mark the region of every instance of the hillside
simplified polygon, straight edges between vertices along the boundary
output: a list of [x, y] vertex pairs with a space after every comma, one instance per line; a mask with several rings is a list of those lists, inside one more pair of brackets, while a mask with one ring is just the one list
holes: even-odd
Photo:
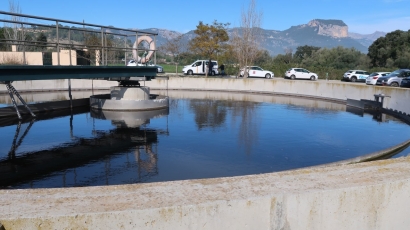
[[[305, 24], [291, 27], [284, 31], [261, 29], [261, 41], [260, 39], [261, 48], [268, 50], [271, 55], [284, 54], [288, 50], [295, 52], [298, 46], [309, 45], [313, 46], [331, 48], [339, 46], [354, 48], [364, 53], [368, 53], [368, 47], [378, 38], [387, 34], [383, 32], [376, 32], [372, 34], [366, 35], [348, 32], [348, 26], [341, 20], [329, 19], [331, 20], [315, 19]], [[167, 38], [178, 35], [180, 33], [174, 31], [170, 31], [166, 33], [163, 32], [159, 34], [158, 43], [159, 46], [163, 45]], [[183, 39], [186, 43], [196, 35], [191, 30], [190, 32], [183, 34]], [[233, 31], [241, 28], [232, 28], [227, 31], [232, 36]], [[167, 34], [166, 37], [161, 34]]]
[[283, 31], [263, 30], [261, 45], [263, 48], [269, 51], [271, 55], [283, 54], [287, 50], [291, 50], [294, 52], [298, 46], [309, 45], [313, 46], [331, 48], [339, 46], [348, 47], [352, 47], [364, 53], [367, 53], [368, 46], [363, 45], [359, 41], [348, 36], [348, 27], [342, 20], [313, 20], [306, 24], [295, 26]]
[[[261, 38], [259, 42], [262, 49], [266, 50], [272, 55], [283, 54], [287, 51], [295, 52], [297, 47], [307, 45], [321, 47], [331, 48], [339, 46], [348, 47], [352, 47], [364, 53], [368, 53], [368, 47], [378, 38], [385, 35], [386, 33], [377, 31], [372, 34], [368, 34], [350, 33], [346, 24], [341, 20], [332, 19], [328, 20], [322, 19], [315, 19], [305, 24], [293, 26], [283, 31], [264, 29], [260, 28]], [[136, 30], [158, 33], [156, 40], [157, 47], [161, 47], [169, 40], [181, 35], [183, 35], [182, 41], [185, 45], [196, 36], [193, 30], [184, 34], [172, 30], [153, 28], [137, 29]], [[83, 42], [84, 39], [81, 32], [72, 31], [71, 37], [74, 42]], [[47, 36], [51, 42], [55, 38], [55, 29], [49, 29]], [[64, 39], [68, 38], [67, 30], [61, 30], [60, 34], [60, 38]], [[240, 28], [230, 28], [227, 33], [231, 36], [234, 30], [240, 30]], [[130, 32], [129, 40], [133, 43], [136, 37]], [[120, 33], [120, 31], [108, 28], [109, 32]], [[123, 38], [118, 37], [118, 41], [121, 43]]]

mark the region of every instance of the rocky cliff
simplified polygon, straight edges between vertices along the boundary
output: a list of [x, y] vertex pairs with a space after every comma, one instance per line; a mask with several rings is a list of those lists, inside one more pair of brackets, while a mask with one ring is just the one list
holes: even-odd
[[316, 29], [319, 36], [320, 35], [329, 36], [337, 38], [343, 38], [348, 37], [348, 27], [343, 21], [339, 20], [332, 20], [314, 19], [316, 20], [311, 20], [307, 25]]
[[[260, 28], [261, 32], [261, 41], [260, 39], [261, 48], [267, 50], [271, 55], [284, 54], [287, 50], [291, 50], [294, 52], [298, 46], [308, 45], [313, 46], [331, 48], [340, 46], [350, 48], [352, 47], [364, 53], [368, 53], [368, 46], [377, 38], [386, 34], [382, 32], [377, 32], [371, 35], [365, 35], [350, 33], [348, 31], [348, 27], [342, 20], [324, 19], [315, 19], [305, 24], [294, 26], [284, 31], [272, 30], [267, 30]], [[164, 45], [168, 39], [172, 39], [182, 34], [180, 33], [162, 29], [156, 29], [153, 28], [145, 30], [152, 32], [158, 32], [157, 42], [158, 46]], [[196, 36], [192, 30], [182, 35], [182, 41], [186, 50], [189, 41]], [[228, 29], [228, 34], [232, 36], [233, 31], [239, 28]]]

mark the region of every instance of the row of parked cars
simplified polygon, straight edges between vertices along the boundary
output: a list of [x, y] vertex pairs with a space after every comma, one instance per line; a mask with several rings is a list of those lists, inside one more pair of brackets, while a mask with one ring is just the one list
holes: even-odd
[[[288, 78], [293, 80], [296, 79], [306, 79], [311, 80], [313, 81], [318, 80], [318, 75], [315, 73], [309, 71], [309, 70], [302, 68], [289, 68], [285, 73], [285, 78]], [[257, 66], [249, 66], [245, 68], [248, 72], [248, 76], [251, 77], [257, 77], [272, 78], [274, 77], [274, 73], [270, 71], [262, 69], [261, 67]], [[241, 68], [240, 72], [240, 76], [238, 77], [243, 77], [244, 75], [245, 70]]]
[[348, 70], [343, 76], [342, 80], [346, 81], [357, 82], [362, 81], [369, 85], [387, 86], [398, 87], [410, 87], [410, 69], [399, 69], [392, 72], [375, 72], [370, 74], [369, 72], [362, 70]]

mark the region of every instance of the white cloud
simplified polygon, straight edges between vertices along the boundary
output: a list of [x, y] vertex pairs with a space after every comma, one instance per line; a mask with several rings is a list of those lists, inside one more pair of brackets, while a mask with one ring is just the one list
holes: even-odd
[[370, 34], [376, 31], [390, 32], [396, 30], [402, 30], [406, 31], [410, 29], [410, 17], [403, 17], [399, 18], [387, 19], [381, 22], [363, 23], [350, 23], [348, 24], [350, 32], [354, 32], [364, 34]]

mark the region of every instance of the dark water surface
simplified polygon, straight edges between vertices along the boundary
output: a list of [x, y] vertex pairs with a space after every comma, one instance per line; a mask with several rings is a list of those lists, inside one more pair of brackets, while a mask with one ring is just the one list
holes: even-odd
[[[158, 91], [153, 93], [168, 94], [170, 97], [170, 109], [146, 112], [102, 112], [91, 111], [87, 108], [73, 111], [73, 115], [61, 113], [56, 117], [42, 117], [33, 122], [17, 123], [4, 122], [0, 129], [0, 188], [31, 188], [109, 185], [245, 175], [280, 171], [340, 161], [388, 148], [410, 139], [410, 130], [408, 125], [390, 116], [382, 114], [376, 115], [347, 112], [345, 105], [328, 102], [276, 96], [212, 92]], [[65, 97], [64, 93], [41, 94], [43, 101], [61, 99]], [[27, 101], [39, 101], [39, 95], [25, 95]], [[407, 148], [393, 157], [405, 156], [410, 152]], [[2, 104], [8, 103], [6, 96], [2, 95]]]

